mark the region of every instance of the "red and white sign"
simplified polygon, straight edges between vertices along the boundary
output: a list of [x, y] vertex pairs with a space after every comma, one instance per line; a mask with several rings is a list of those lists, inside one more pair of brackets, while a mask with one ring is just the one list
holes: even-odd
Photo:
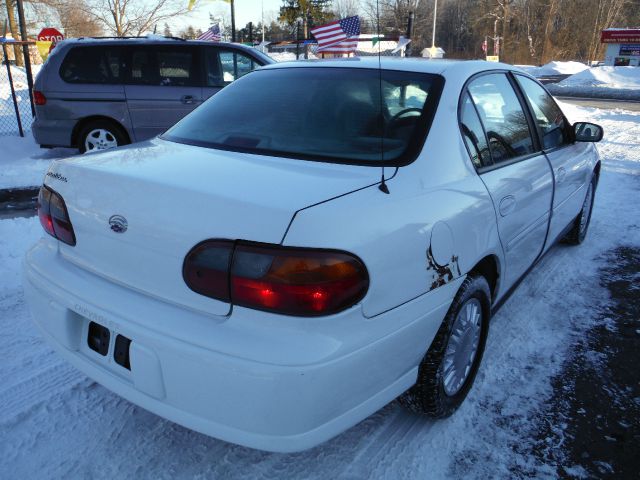
[[640, 43], [640, 29], [606, 29], [601, 32], [601, 43], [622, 43], [629, 44]]
[[64, 35], [54, 28], [43, 28], [38, 35], [37, 38], [38, 41], [50, 41], [54, 43], [64, 40]]

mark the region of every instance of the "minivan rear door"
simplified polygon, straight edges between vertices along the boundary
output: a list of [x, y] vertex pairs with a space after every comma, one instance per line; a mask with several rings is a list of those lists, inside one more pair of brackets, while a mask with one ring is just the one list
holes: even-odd
[[175, 45], [168, 42], [162, 44], [133, 47], [130, 52], [128, 62], [129, 67], [125, 89], [127, 102], [136, 141], [144, 140], [162, 133], [202, 103], [202, 92], [200, 50], [196, 45]]

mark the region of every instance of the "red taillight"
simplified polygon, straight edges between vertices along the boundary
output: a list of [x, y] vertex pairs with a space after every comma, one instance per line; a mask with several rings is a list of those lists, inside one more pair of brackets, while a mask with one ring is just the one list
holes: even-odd
[[183, 267], [183, 277], [189, 288], [203, 295], [227, 302], [230, 302], [229, 285], [229, 274], [231, 258], [234, 243], [230, 241], [218, 241], [212, 240], [203, 242], [192, 249], [185, 259]]
[[283, 314], [301, 316], [317, 316], [337, 313], [355, 304], [363, 298], [368, 288], [368, 273], [362, 262], [354, 256], [345, 252], [287, 247], [239, 242], [235, 246], [229, 241], [207, 241], [196, 246], [185, 258], [183, 274], [185, 281], [190, 288], [198, 293], [238, 305]]
[[37, 105], [41, 106], [46, 104], [47, 100], [45, 96], [42, 92], [35, 90], [33, 90], [33, 97], [35, 105]]
[[49, 234], [68, 245], [75, 246], [76, 242], [75, 235], [73, 229], [64, 200], [58, 193], [43, 185], [40, 190], [38, 198], [37, 208], [40, 221], [45, 231]]

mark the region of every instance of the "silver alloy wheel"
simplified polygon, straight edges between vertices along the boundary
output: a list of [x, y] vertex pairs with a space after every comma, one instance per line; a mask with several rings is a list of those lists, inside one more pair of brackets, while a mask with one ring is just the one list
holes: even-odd
[[592, 207], [593, 189], [593, 181], [589, 185], [584, 204], [583, 205], [580, 221], [579, 231], [580, 235], [584, 234], [589, 220]]
[[118, 146], [117, 140], [113, 133], [105, 129], [99, 128], [89, 132], [85, 139], [85, 151], [88, 152], [98, 150], [104, 150], [116, 147]]
[[452, 326], [452, 332], [447, 345], [444, 358], [443, 383], [445, 393], [449, 396], [455, 396], [460, 390], [468, 377], [476, 357], [480, 340], [482, 327], [482, 307], [480, 301], [475, 298], [470, 298], [460, 309]]

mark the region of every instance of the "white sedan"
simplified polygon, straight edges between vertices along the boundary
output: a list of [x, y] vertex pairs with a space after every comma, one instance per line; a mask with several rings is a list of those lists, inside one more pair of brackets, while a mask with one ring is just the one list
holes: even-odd
[[569, 124], [552, 97], [530, 75], [507, 65], [482, 62], [416, 61], [378, 58], [272, 65], [249, 74], [220, 92], [162, 136], [148, 142], [53, 163], [38, 197], [39, 218], [47, 234], [26, 254], [24, 283], [36, 325], [66, 359], [98, 382], [136, 404], [187, 427], [227, 441], [269, 451], [295, 451], [310, 448], [346, 430], [396, 398], [415, 411], [437, 417], [449, 416], [468, 394], [481, 362], [491, 315], [554, 242], [563, 239], [577, 245], [585, 239], [601, 165], [593, 143], [603, 138], [601, 127], [586, 123]]

